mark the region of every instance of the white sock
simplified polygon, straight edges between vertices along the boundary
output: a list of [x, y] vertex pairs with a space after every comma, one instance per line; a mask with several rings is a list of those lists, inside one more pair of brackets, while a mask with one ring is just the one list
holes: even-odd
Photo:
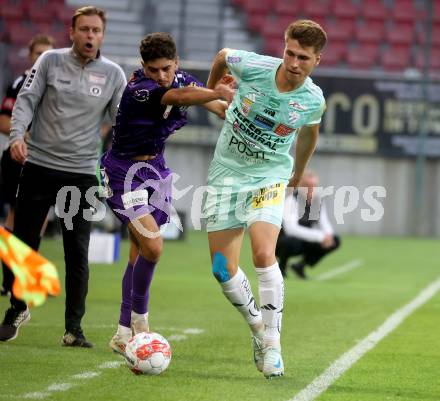
[[133, 311], [131, 313], [131, 321], [144, 320], [148, 321], [148, 312], [144, 314], [139, 314]]
[[259, 292], [262, 317], [265, 328], [264, 341], [263, 339], [264, 346], [271, 345], [278, 347], [280, 347], [280, 341], [284, 295], [284, 283], [282, 275], [277, 262], [274, 265], [263, 268], [255, 268], [258, 276], [259, 284]]
[[119, 324], [118, 323], [117, 334], [123, 338], [123, 339], [128, 341], [132, 336], [132, 333], [131, 328], [123, 326]]
[[262, 322], [262, 316], [257, 303], [253, 295], [250, 283], [244, 272], [238, 267], [237, 273], [228, 281], [220, 283], [224, 294], [226, 297], [232, 304], [242, 315], [248, 323], [253, 333], [256, 334], [261, 331], [263, 327]]

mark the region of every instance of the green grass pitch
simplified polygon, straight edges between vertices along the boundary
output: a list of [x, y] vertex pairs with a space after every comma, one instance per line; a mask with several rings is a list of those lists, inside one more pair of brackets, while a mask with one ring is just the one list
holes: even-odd
[[[120, 282], [128, 251], [127, 243], [122, 243], [121, 262], [111, 265], [91, 265], [87, 312], [83, 322], [84, 333], [96, 346], [92, 349], [67, 349], [60, 346], [64, 319], [64, 295], [49, 299], [43, 306], [33, 309], [31, 322], [20, 329], [20, 336], [14, 341], [0, 344], [0, 400], [35, 399], [55, 400], [248, 401], [290, 401], [334, 361], [383, 323], [390, 315], [417, 296], [420, 291], [440, 276], [438, 257], [439, 240], [387, 238], [344, 237], [341, 249], [328, 257], [315, 269], [310, 271], [310, 281], [301, 281], [290, 275], [285, 282], [285, 303], [282, 342], [287, 375], [280, 379], [267, 381], [255, 368], [251, 359], [250, 335], [241, 317], [225, 299], [211, 273], [206, 234], [194, 231], [182, 242], [167, 242], [153, 282], [150, 303], [150, 327], [169, 339], [173, 350], [173, 358], [168, 370], [158, 377], [136, 376], [122, 364], [122, 358], [110, 352], [107, 344], [115, 330], [118, 318], [120, 297]], [[440, 401], [440, 294], [436, 294], [356, 363], [316, 400], [324, 401]], [[57, 265], [63, 281], [63, 259], [61, 239], [44, 241], [40, 252]], [[320, 275], [354, 260], [360, 260], [363, 266], [324, 281], [317, 279]], [[243, 246], [241, 266], [248, 274], [257, 296], [256, 278], [252, 268], [248, 241]], [[5, 298], [0, 298], [0, 313], [4, 313], [7, 303]]]

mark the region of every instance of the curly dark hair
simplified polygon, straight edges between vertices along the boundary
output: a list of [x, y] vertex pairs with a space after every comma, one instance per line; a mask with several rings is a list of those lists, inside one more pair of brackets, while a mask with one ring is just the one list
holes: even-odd
[[176, 46], [175, 42], [173, 38], [169, 33], [163, 32], [154, 32], [156, 33], [151, 33], [145, 36], [140, 45], [140, 53], [143, 61], [146, 62], [161, 58], [165, 58], [171, 60], [177, 59], [177, 53]]

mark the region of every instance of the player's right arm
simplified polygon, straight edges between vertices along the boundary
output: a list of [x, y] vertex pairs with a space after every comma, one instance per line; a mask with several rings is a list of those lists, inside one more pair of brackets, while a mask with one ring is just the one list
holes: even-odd
[[10, 139], [10, 149], [11, 157], [16, 161], [23, 164], [27, 157], [27, 146], [24, 140], [27, 128], [31, 123], [35, 110], [41, 99], [46, 88], [46, 82], [49, 56], [52, 51], [47, 51], [38, 58], [27, 77], [19, 93], [12, 112]]

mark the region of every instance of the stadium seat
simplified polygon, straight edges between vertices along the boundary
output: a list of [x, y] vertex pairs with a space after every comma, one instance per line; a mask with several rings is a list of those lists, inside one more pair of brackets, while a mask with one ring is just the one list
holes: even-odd
[[320, 66], [329, 67], [333, 67], [338, 66], [341, 62], [345, 61], [347, 56], [348, 50], [346, 43], [342, 42], [332, 42], [330, 41], [325, 47], [322, 52], [321, 63], [320, 61]]
[[414, 27], [411, 23], [405, 22], [405, 23], [395, 24], [387, 30], [386, 37], [387, 41], [392, 45], [397, 45], [408, 46], [412, 44], [414, 40], [415, 36]]
[[382, 52], [382, 56], [381, 60], [383, 68], [386, 70], [396, 72], [402, 71], [411, 66], [410, 62], [411, 50], [409, 47], [403, 47], [400, 46], [396, 47], [390, 47]]
[[385, 6], [382, 1], [378, 0], [366, 0], [362, 2], [361, 1], [360, 15], [367, 20], [372, 21], [379, 21], [383, 23], [388, 17], [389, 11]]
[[356, 39], [358, 40], [360, 44], [378, 44], [384, 40], [384, 34], [385, 26], [382, 22], [375, 20], [371, 20], [367, 21], [364, 21], [364, 24], [357, 27], [355, 34]]
[[38, 23], [40, 22], [44, 23], [48, 23], [52, 22], [55, 16], [54, 8], [49, 4], [41, 5], [40, 7], [36, 7], [35, 4], [27, 3], [25, 7], [26, 12], [32, 22]]
[[353, 49], [348, 52], [347, 59], [349, 66], [358, 69], [369, 69], [372, 67], [377, 65], [377, 60], [379, 51], [379, 47], [375, 45], [369, 44], [365, 44]]
[[284, 0], [277, 0], [274, 6], [274, 10], [276, 14], [279, 18], [284, 17], [292, 19], [292, 20], [298, 18], [301, 13], [303, 9], [303, 5], [300, 1]]
[[0, 18], [2, 18], [7, 22], [20, 21], [22, 20], [24, 15], [25, 15], [25, 10], [23, 6], [20, 2], [16, 2], [11, 0], [7, 1], [3, 1], [3, 3], [0, 8]]
[[440, 3], [438, 2], [433, 2], [432, 18], [434, 23], [440, 23]]
[[[438, 73], [440, 69], [440, 48], [432, 48], [429, 57], [430, 55], [430, 59], [429, 68], [430, 70]], [[425, 53], [423, 49], [419, 49], [419, 50], [416, 57], [416, 67], [422, 70], [425, 68]]]
[[287, 22], [284, 18], [267, 18], [262, 28], [261, 32], [264, 39], [269, 41], [274, 40], [282, 41], [283, 35], [287, 25], [291, 21]]
[[264, 43], [264, 53], [272, 56], [281, 58], [283, 57], [284, 47], [285, 47], [283, 42], [282, 40], [281, 42], [279, 38], [277, 39], [269, 40], [265, 40]]
[[[436, 47], [440, 47], [440, 22], [438, 22], [438, 23], [432, 26], [432, 31], [430, 37], [431, 46]], [[425, 25], [421, 28], [424, 28], [417, 31], [417, 41], [419, 45], [423, 46], [427, 43], [426, 38], [426, 33], [425, 29]]]
[[348, 44], [352, 37], [355, 30], [355, 21], [350, 19], [345, 19], [337, 20], [333, 23], [326, 26], [326, 31], [328, 38], [329, 42], [336, 41], [344, 41]]
[[7, 30], [10, 43], [14, 46], [18, 47], [22, 46], [26, 47], [31, 39], [35, 33], [31, 26], [27, 25], [23, 23], [18, 23], [14, 22], [8, 24], [8, 30]]
[[358, 6], [354, 4], [351, 0], [335, 0], [331, 7], [331, 12], [335, 17], [340, 18], [355, 20], [359, 13]]
[[418, 14], [416, 9], [412, 0], [394, 0], [394, 5], [391, 11], [391, 16], [393, 20], [399, 23], [413, 23], [417, 20]]
[[330, 4], [328, 0], [316, 0], [314, 1], [309, 1], [304, 4], [304, 8], [303, 10], [306, 17], [314, 20], [319, 19], [325, 19], [329, 15], [330, 11]]

